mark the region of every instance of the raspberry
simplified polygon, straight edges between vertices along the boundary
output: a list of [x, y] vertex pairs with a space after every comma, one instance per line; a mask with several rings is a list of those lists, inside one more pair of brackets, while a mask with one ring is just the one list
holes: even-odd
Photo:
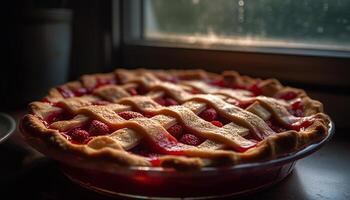
[[88, 90], [87, 89], [82, 87], [83, 88], [79, 88], [73, 91], [74, 95], [79, 97], [80, 96], [81, 96], [88, 93]]
[[233, 84], [226, 84], [231, 86], [231, 88], [236, 89], [238, 89], [247, 90], [247, 86], [241, 84], [235, 83], [231, 83]]
[[166, 98], [164, 99], [165, 101], [165, 106], [167, 106], [178, 105], [178, 104], [174, 99], [170, 98]]
[[211, 83], [209, 84], [220, 87], [224, 87], [225, 85], [223, 80], [219, 79], [211, 81]]
[[147, 118], [151, 118], [156, 115], [152, 113], [143, 113], [143, 116]]
[[132, 88], [127, 91], [129, 92], [131, 96], [135, 96], [139, 94], [137, 93], [136, 89]]
[[293, 91], [288, 91], [277, 95], [277, 99], [278, 98], [286, 100], [291, 100], [297, 97], [297, 93]]
[[174, 125], [167, 129], [167, 130], [170, 134], [176, 138], [178, 138], [182, 135], [183, 129], [183, 128], [180, 124], [176, 124]]
[[79, 128], [75, 128], [77, 129], [73, 129], [69, 134], [72, 138], [73, 140], [78, 142], [81, 143], [82, 143], [88, 139], [90, 135], [89, 134], [88, 132]]
[[137, 118], [144, 117], [143, 115], [137, 112], [129, 111], [126, 111], [118, 113], [118, 115], [126, 120], [133, 119], [133, 118]]
[[159, 97], [153, 100], [155, 101], [159, 104], [163, 106], [167, 106], [178, 105], [178, 101], [177, 103], [174, 99], [166, 97], [166, 98], [163, 97]]
[[199, 138], [196, 136], [192, 134], [184, 134], [179, 141], [185, 144], [191, 145], [193, 146], [197, 146], [201, 143]]
[[71, 114], [65, 111], [52, 111], [54, 112], [50, 112], [48, 116], [46, 116], [45, 121], [46, 121], [50, 123], [57, 121], [61, 121], [66, 120], [73, 118]]
[[102, 86], [108, 84], [108, 80], [101, 77], [96, 77], [96, 79], [95, 86], [93, 87], [97, 88]]
[[91, 121], [89, 129], [89, 133], [93, 135], [104, 135], [109, 133], [110, 131], [108, 126], [102, 122], [101, 122], [97, 120], [92, 120], [94, 121]]
[[192, 88], [191, 93], [194, 94], [200, 94], [202, 92], [197, 89], [193, 88]]
[[296, 110], [291, 110], [290, 113], [295, 116], [298, 117], [303, 117], [304, 115], [304, 111], [302, 109], [298, 109]]
[[155, 99], [154, 100], [154, 101], [163, 106], [165, 106], [166, 103], [164, 98], [160, 97]]
[[290, 106], [290, 108], [294, 110], [301, 109], [303, 108], [302, 102], [300, 101], [294, 101]]
[[74, 97], [74, 93], [70, 90], [67, 88], [66, 88], [59, 86], [60, 87], [56, 87], [57, 91], [65, 98], [67, 98]]
[[288, 109], [291, 114], [295, 116], [300, 117], [304, 116], [303, 105], [301, 101], [300, 100], [296, 100], [298, 101], [294, 101], [290, 106], [289, 109]]
[[212, 124], [218, 127], [222, 127], [224, 125], [219, 121], [211, 121]]
[[213, 121], [217, 118], [217, 114], [216, 110], [212, 108], [209, 108], [205, 110], [199, 114], [200, 117], [207, 121]]
[[141, 94], [142, 95], [148, 92], [148, 90], [145, 86], [141, 85], [139, 85], [136, 90], [138, 94]]
[[253, 101], [248, 101], [250, 100], [246, 101], [239, 101], [238, 106], [239, 107], [244, 109], [251, 105], [251, 104], [255, 102]]
[[250, 90], [255, 96], [259, 96], [262, 92], [258, 85], [256, 84], [254, 84], [248, 87], [249, 92]]

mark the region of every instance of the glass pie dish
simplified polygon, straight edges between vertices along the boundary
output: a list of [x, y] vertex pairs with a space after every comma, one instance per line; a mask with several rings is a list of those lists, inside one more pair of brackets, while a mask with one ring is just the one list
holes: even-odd
[[281, 181], [291, 173], [297, 161], [313, 153], [319, 149], [331, 138], [334, 133], [334, 124], [330, 122], [330, 127], [328, 135], [324, 139], [317, 143], [312, 144], [297, 152], [275, 159], [267, 161], [236, 165], [231, 167], [220, 168], [216, 167], [204, 167], [199, 170], [193, 171], [179, 171], [158, 167], [128, 167], [122, 168], [111, 173], [74, 167], [66, 164], [61, 163], [61, 168], [63, 172], [69, 179], [85, 188], [107, 195], [115, 197], [127, 198], [152, 199], [164, 199], [168, 198], [175, 199], [213, 199], [246, 195], [265, 189]]
[[36, 149], [46, 155], [61, 162], [63, 171], [69, 178], [87, 188], [115, 196], [138, 198], [214, 198], [239, 195], [258, 190], [273, 184], [287, 176], [294, 167], [296, 160], [309, 154], [326, 141], [331, 133], [330, 117], [324, 112], [322, 103], [309, 97], [305, 91], [300, 89], [284, 86], [276, 79], [257, 79], [241, 75], [233, 71], [225, 71], [219, 74], [198, 70], [175, 70], [117, 69], [111, 73], [84, 75], [78, 80], [66, 83], [51, 89], [45, 97], [38, 101], [31, 102], [28, 107], [28, 113], [20, 120], [20, 128], [25, 140]]

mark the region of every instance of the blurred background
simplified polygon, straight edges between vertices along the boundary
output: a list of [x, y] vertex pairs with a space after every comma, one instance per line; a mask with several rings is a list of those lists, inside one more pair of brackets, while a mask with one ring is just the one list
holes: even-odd
[[[235, 70], [245, 75], [263, 78], [276, 78], [286, 85], [305, 89], [312, 98], [320, 100], [336, 125], [336, 133], [334, 139], [314, 156], [301, 161], [296, 171], [288, 180], [268, 191], [256, 195], [253, 199], [349, 199], [349, 142], [348, 138], [350, 106], [350, 0], [269, 0], [259, 1], [237, 0], [53, 0], [13, 0], [3, 2], [1, 15], [4, 22], [2, 32], [2, 55], [0, 71], [0, 112], [8, 112], [17, 122], [26, 111], [26, 107], [29, 102], [42, 98], [50, 88], [78, 78], [87, 73], [107, 72], [120, 68], [192, 69], [197, 68], [219, 73], [225, 70]], [[0, 168], [4, 175], [0, 176], [0, 190], [1, 194], [34, 199], [104, 199], [98, 195], [80, 188], [67, 180], [52, 162], [31, 149], [20, 139], [19, 132], [15, 131], [11, 138], [0, 145], [0, 159], [2, 164]]]
[[110, 71], [118, 67], [131, 68], [135, 67], [158, 68], [201, 68], [211, 71], [236, 70], [243, 74], [265, 78], [274, 77], [289, 85], [306, 89], [313, 97], [322, 101], [339, 128], [347, 126], [347, 113], [349, 113], [350, 73], [350, 0], [309, 0], [287, 1], [269, 0], [264, 1], [222, 0], [213, 1], [207, 0], [133, 0], [129, 1], [115, 0], [96, 1], [92, 0], [14, 0], [5, 4], [3, 15], [7, 26], [3, 39], [4, 55], [1, 71], [1, 111], [24, 110], [28, 102], [42, 97], [50, 87], [78, 78], [81, 74]]

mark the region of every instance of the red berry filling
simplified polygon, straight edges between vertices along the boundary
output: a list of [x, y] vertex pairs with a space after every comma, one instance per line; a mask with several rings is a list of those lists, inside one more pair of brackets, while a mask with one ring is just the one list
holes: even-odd
[[178, 105], [177, 101], [173, 100], [175, 99], [169, 98], [165, 98], [165, 106], [167, 106]]
[[153, 100], [155, 101], [159, 104], [163, 106], [169, 106], [178, 105], [178, 102], [176, 101], [172, 98], [167, 96], [162, 96], [164, 97], [159, 97]]
[[291, 103], [288, 109], [291, 114], [297, 117], [303, 117], [304, 115], [304, 110], [303, 105], [300, 99], [298, 100], [297, 100]]
[[73, 91], [74, 95], [74, 96], [78, 97], [84, 95], [88, 93], [88, 90], [87, 89], [82, 87], [83, 88], [80, 88], [76, 90]]
[[182, 143], [194, 146], [197, 146], [202, 143], [205, 139], [200, 137], [193, 134], [193, 132], [180, 124], [176, 124], [167, 129], [168, 132]]
[[216, 126], [221, 127], [231, 122], [231, 121], [222, 116], [218, 115], [217, 111], [213, 108], [207, 108], [199, 114], [199, 118], [200, 117], [205, 120], [212, 123], [212, 124]]
[[82, 87], [77, 89], [73, 90], [70, 89], [65, 87], [60, 86], [55, 88], [57, 89], [57, 90], [64, 98], [77, 97], [87, 94], [89, 91], [87, 89]]
[[64, 111], [60, 111], [54, 112], [47, 116], [44, 120], [49, 124], [53, 123], [53, 122], [66, 120], [74, 118], [73, 117], [73, 115], [63, 110]]
[[275, 119], [271, 118], [270, 119], [266, 121], [266, 123], [271, 129], [277, 133], [283, 132], [288, 130], [287, 129], [281, 126]]
[[159, 97], [155, 99], [154, 100], [154, 101], [163, 106], [165, 106], [165, 99], [163, 97]]
[[233, 99], [228, 99], [227, 102], [231, 104], [239, 107], [243, 109], [247, 108], [249, 106], [256, 101], [254, 99], [247, 101], [240, 101]]
[[153, 113], [146, 112], [142, 113], [143, 116], [147, 118], [151, 118], [155, 116], [155, 114]]
[[178, 148], [178, 142], [175, 137], [174, 137], [166, 131], [167, 132], [159, 132], [157, 135], [157, 137], [148, 138], [145, 142], [146, 142], [147, 146], [150, 150], [161, 154], [180, 155], [182, 154], [182, 150]]
[[59, 86], [60, 87], [56, 87], [57, 91], [65, 98], [68, 98], [76, 96], [74, 94], [70, 89]]
[[205, 120], [208, 121], [213, 121], [217, 119], [218, 115], [215, 109], [211, 108], [208, 108], [206, 109], [199, 114], [199, 118], [200, 117]]
[[102, 86], [107, 85], [113, 84], [117, 84], [117, 80], [116, 78], [110, 79], [106, 79], [98, 77], [96, 77], [96, 80], [95, 89]]
[[92, 120], [89, 127], [88, 131], [91, 135], [96, 136], [101, 135], [105, 135], [109, 133], [110, 131], [109, 127], [105, 124], [104, 123], [97, 120]]
[[[166, 130], [180, 142], [188, 145], [197, 146], [202, 143], [205, 139], [195, 135], [193, 132], [180, 124], [175, 124]], [[220, 123], [219, 121], [218, 123]]]
[[192, 134], [186, 133], [188, 134], [185, 134], [181, 137], [179, 141], [183, 143], [188, 145], [197, 146], [202, 143], [201, 139], [198, 137]]
[[281, 93], [277, 95], [276, 94], [276, 98], [287, 100], [291, 100], [296, 98], [297, 97], [297, 93], [293, 91], [286, 91], [288, 92]]
[[222, 127], [224, 125], [219, 121], [211, 121], [212, 124], [218, 127]]
[[136, 89], [134, 88], [130, 88], [132, 89], [128, 89], [128, 91], [131, 96], [135, 96], [139, 94], [138, 93]]
[[182, 137], [183, 131], [183, 126], [180, 125], [180, 124], [176, 124], [167, 129], [168, 132], [173, 136], [178, 139], [178, 137], [179, 139], [181, 135]]
[[313, 119], [306, 117], [303, 118], [301, 117], [297, 118], [294, 118], [298, 120], [295, 123], [284, 126], [282, 125], [276, 120], [272, 118], [266, 121], [269, 127], [277, 133], [283, 132], [289, 130], [293, 130], [300, 131], [300, 130], [308, 127], [312, 124], [313, 120]]
[[155, 167], [159, 167], [161, 164], [161, 162], [159, 158], [155, 157], [151, 157], [149, 161], [150, 161], [152, 166]]
[[312, 124], [313, 120], [305, 118], [303, 118], [297, 122], [294, 123], [289, 127], [294, 130], [299, 131], [302, 129], [304, 129], [308, 127]]
[[258, 96], [262, 94], [261, 88], [259, 88], [257, 84], [253, 84], [253, 85], [248, 86], [246, 89], [250, 91], [256, 96]]
[[229, 88], [238, 89], [247, 90], [251, 92], [256, 96], [258, 96], [262, 94], [261, 88], [258, 85], [258, 83], [254, 83], [256, 84], [248, 85], [243, 85], [235, 84], [231, 85], [231, 87]]
[[208, 83], [214, 86], [221, 87], [225, 87], [225, 84], [223, 80], [221, 79], [216, 79], [218, 80], [213, 80]]
[[155, 158], [158, 157], [158, 154], [153, 151], [149, 148], [148, 147], [148, 143], [146, 141], [142, 141], [141, 143], [129, 150], [132, 153], [142, 156], [151, 158]]
[[88, 132], [87, 131], [80, 128], [76, 128], [72, 130], [67, 133], [71, 138], [72, 140], [72, 142], [79, 143], [86, 143], [88, 140], [90, 136]]
[[202, 92], [200, 90], [193, 88], [192, 89], [190, 92], [193, 94], [201, 94]]
[[83, 143], [87, 143], [91, 137], [96, 136], [109, 134], [111, 131], [109, 127], [107, 125], [100, 121], [96, 120], [92, 120], [91, 122], [84, 125], [82, 127], [74, 128], [65, 133], [62, 134], [64, 135], [68, 135], [73, 143], [81, 144]]
[[141, 113], [130, 111], [125, 111], [118, 113], [118, 115], [126, 120], [133, 119], [133, 118], [137, 118], [144, 117]]
[[146, 92], [147, 94], [149, 90], [144, 86], [143, 85], [139, 85], [136, 89], [137, 94], [142, 95], [146, 94]]

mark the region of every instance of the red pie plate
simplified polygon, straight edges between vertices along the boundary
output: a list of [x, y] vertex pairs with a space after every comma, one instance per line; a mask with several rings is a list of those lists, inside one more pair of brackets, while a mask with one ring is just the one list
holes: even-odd
[[223, 168], [205, 167], [197, 171], [179, 171], [157, 167], [136, 167], [122, 168], [111, 173], [97, 171], [74, 167], [64, 164], [60, 166], [65, 175], [74, 182], [88, 189], [96, 191], [111, 196], [124, 198], [155, 199], [162, 199], [166, 198], [177, 199], [213, 199], [246, 195], [264, 189], [277, 183], [289, 175], [298, 160], [307, 156], [316, 151], [330, 139], [334, 133], [334, 124], [331, 123], [328, 135], [324, 139], [317, 143], [308, 146], [300, 151], [269, 161], [244, 164]]

